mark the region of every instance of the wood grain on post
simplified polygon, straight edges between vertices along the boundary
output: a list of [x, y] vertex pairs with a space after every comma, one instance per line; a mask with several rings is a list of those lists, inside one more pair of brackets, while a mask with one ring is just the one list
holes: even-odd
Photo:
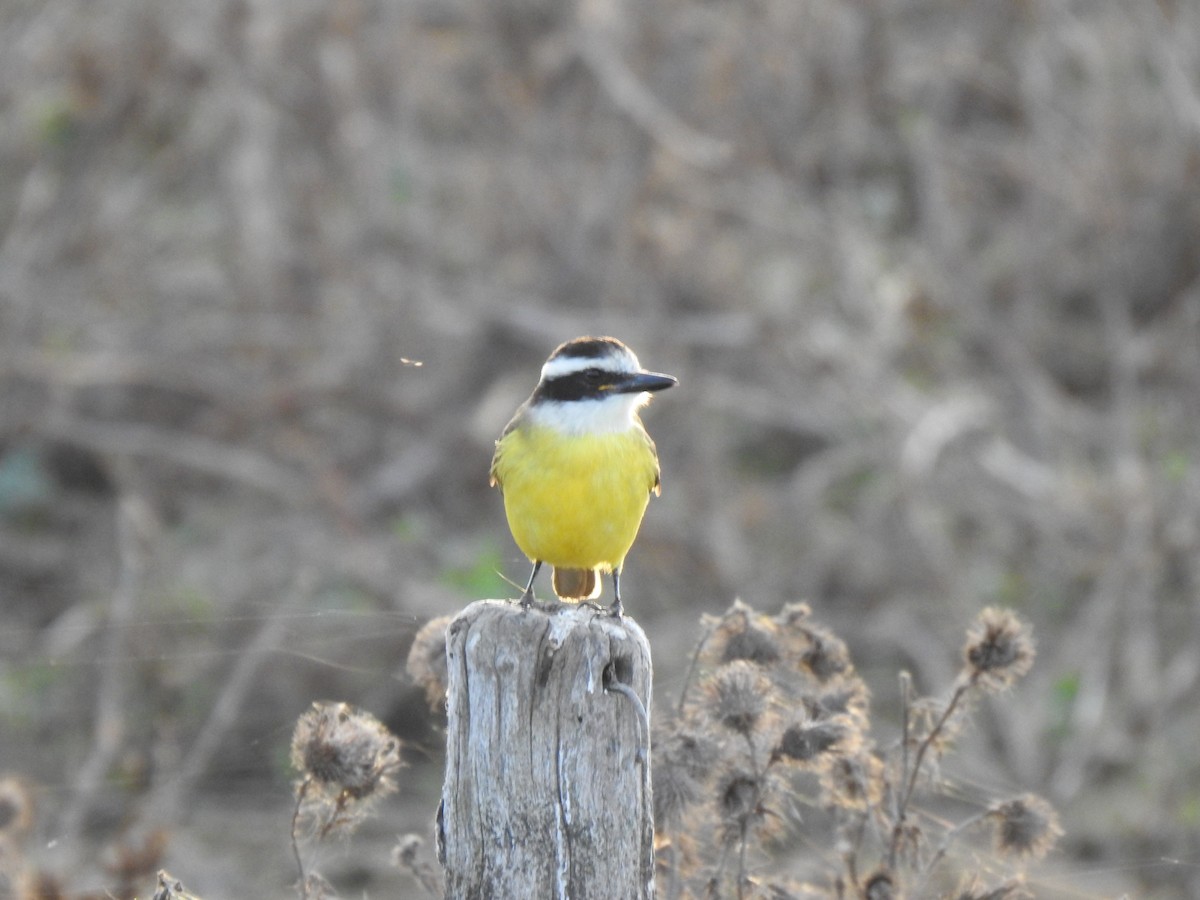
[[563, 606], [549, 611], [490, 600], [471, 604], [451, 624], [447, 632], [448, 702], [447, 764], [439, 818], [439, 840], [448, 900], [547, 898], [649, 900], [654, 892], [653, 830], [647, 721], [626, 689], [605, 690], [614, 681], [629, 686], [647, 710], [651, 688], [650, 647], [640, 627], [627, 617], [618, 620], [587, 607]]

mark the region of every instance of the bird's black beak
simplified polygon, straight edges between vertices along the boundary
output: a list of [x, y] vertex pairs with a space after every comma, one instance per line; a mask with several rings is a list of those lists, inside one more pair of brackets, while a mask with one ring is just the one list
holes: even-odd
[[609, 389], [616, 393], [635, 393], [659, 391], [676, 385], [678, 381], [674, 376], [644, 371], [625, 375]]

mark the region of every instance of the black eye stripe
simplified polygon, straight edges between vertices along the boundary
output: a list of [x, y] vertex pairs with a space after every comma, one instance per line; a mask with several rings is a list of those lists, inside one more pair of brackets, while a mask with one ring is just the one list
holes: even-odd
[[541, 382], [534, 393], [534, 400], [542, 399], [549, 400], [566, 401], [603, 396], [600, 386], [613, 380], [613, 374], [599, 369], [592, 368], [566, 374]]

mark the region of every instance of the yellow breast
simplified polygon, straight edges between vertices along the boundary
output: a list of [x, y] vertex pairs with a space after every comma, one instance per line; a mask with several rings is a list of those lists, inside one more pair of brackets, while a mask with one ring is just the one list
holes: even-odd
[[547, 427], [529, 426], [512, 429], [498, 443], [491, 474], [502, 489], [508, 522], [516, 543], [528, 557], [561, 568], [619, 568], [636, 537], [651, 492], [658, 484], [658, 461], [652, 441], [639, 425], [617, 433], [568, 435]]

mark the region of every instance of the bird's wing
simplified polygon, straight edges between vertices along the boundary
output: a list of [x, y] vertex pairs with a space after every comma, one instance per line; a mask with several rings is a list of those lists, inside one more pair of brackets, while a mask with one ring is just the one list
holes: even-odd
[[495, 448], [489, 472], [489, 486], [499, 486], [503, 492], [502, 480], [500, 474], [501, 461], [505, 446], [505, 438], [517, 428], [525, 412], [528, 402], [527, 400], [515, 413], [503, 430], [501, 435], [495, 444]]
[[643, 433], [644, 437], [653, 459], [653, 481], [650, 491], [654, 496], [661, 496], [661, 470], [655, 443], [648, 433], [643, 428]]

